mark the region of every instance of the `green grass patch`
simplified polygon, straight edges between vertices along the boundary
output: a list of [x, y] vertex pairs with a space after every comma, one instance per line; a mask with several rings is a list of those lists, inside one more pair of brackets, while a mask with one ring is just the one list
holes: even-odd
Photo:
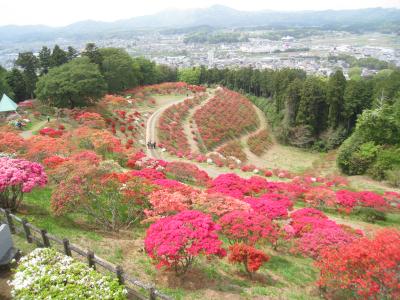
[[76, 220], [84, 220], [84, 216], [77, 214], [68, 214], [64, 216], [56, 216], [51, 213], [50, 201], [52, 190], [48, 187], [40, 189], [35, 189], [31, 192], [24, 195], [23, 208], [28, 212], [25, 214], [18, 214], [23, 217], [26, 217], [28, 221], [38, 228], [45, 229], [50, 233], [60, 238], [68, 238], [72, 240], [76, 240], [82, 237], [88, 238], [94, 240], [101, 240], [101, 236], [96, 233], [82, 227], [84, 226], [77, 223]]

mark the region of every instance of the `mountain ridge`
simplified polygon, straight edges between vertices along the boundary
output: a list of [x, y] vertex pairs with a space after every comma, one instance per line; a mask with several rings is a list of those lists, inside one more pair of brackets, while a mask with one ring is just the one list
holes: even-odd
[[185, 10], [166, 10], [154, 14], [118, 20], [111, 22], [88, 20], [79, 21], [62, 27], [54, 27], [43, 25], [8, 25], [0, 27], [0, 39], [4, 41], [21, 41], [32, 38], [43, 40], [51, 38], [79, 38], [79, 34], [85, 38], [106, 35], [115, 35], [145, 29], [155, 30], [159, 29], [192, 27], [205, 25], [220, 28], [228, 27], [277, 26], [304, 26], [331, 27], [335, 29], [368, 30], [380, 30], [384, 27], [396, 32], [400, 31], [400, 9], [392, 8], [371, 8], [348, 10], [298, 11], [274, 11], [270, 10], [250, 11], [242, 11], [220, 5], [215, 5], [211, 7]]

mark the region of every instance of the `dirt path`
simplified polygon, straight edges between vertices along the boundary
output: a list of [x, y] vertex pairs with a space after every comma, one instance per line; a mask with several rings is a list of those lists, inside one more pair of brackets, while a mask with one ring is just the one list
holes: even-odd
[[20, 135], [22, 138], [27, 139], [34, 135], [34, 132], [42, 128], [47, 122], [46, 120], [45, 120], [38, 123], [29, 130], [21, 132]]
[[11, 291], [10, 287], [7, 283], [7, 281], [11, 279], [12, 272], [11, 271], [4, 268], [0, 268], [0, 299], [5, 300], [11, 300]]

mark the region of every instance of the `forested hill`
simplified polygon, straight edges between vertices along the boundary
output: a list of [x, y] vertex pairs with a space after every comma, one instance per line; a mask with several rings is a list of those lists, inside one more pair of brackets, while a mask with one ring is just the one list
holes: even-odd
[[255, 11], [241, 11], [220, 5], [216, 5], [208, 8], [184, 10], [173, 10], [163, 11], [156, 14], [111, 22], [82, 21], [63, 27], [31, 26], [6, 26], [0, 27], [0, 39], [4, 42], [11, 42], [31, 40], [40, 41], [51, 40], [55, 38], [70, 38], [81, 39], [130, 36], [141, 33], [143, 29], [178, 28], [206, 25], [214, 27], [239, 27], [258, 26], [285, 27], [296, 26], [300, 27], [309, 26], [325, 29], [357, 31], [371, 31], [394, 32], [400, 30], [400, 9], [374, 8], [351, 10], [303, 11], [295, 12]]

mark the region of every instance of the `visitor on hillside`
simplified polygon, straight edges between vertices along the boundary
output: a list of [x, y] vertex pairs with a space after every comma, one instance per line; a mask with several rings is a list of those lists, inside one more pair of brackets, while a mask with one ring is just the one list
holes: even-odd
[[47, 116], [47, 121], [50, 122], [50, 116]]
[[153, 149], [156, 149], [156, 142], [154, 142], [153, 145]]
[[148, 141], [147, 144], [147, 148], [150, 149], [150, 141]]
[[18, 120], [16, 124], [16, 126], [19, 128], [17, 129], [22, 129], [22, 122]]

